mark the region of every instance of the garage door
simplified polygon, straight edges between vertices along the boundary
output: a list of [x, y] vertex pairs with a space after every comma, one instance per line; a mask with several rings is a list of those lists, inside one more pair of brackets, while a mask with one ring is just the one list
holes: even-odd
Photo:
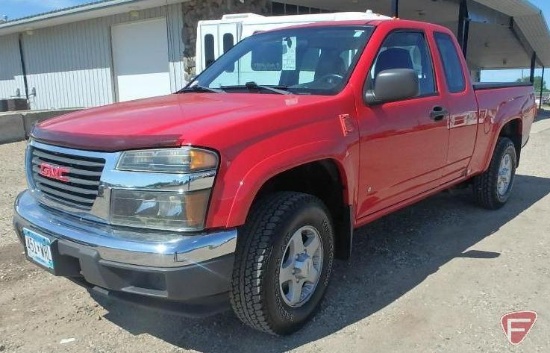
[[127, 24], [112, 26], [112, 39], [114, 70], [118, 101], [125, 101], [168, 94], [170, 93], [170, 82], [167, 33], [166, 19], [162, 18]]

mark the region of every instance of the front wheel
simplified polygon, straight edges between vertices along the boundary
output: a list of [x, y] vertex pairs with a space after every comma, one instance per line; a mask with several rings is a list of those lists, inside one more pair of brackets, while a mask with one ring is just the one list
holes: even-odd
[[298, 330], [315, 314], [325, 293], [330, 277], [334, 255], [334, 239], [332, 222], [325, 206], [318, 198], [305, 194], [293, 192], [282, 192], [267, 196], [256, 205], [239, 233], [230, 297], [232, 306], [239, 319], [249, 326], [261, 331], [278, 335], [290, 334]]
[[510, 196], [513, 186], [517, 164], [517, 156], [514, 144], [509, 138], [501, 137], [498, 141], [488, 170], [473, 179], [473, 186], [474, 196], [478, 204], [487, 209], [499, 209], [507, 202]]

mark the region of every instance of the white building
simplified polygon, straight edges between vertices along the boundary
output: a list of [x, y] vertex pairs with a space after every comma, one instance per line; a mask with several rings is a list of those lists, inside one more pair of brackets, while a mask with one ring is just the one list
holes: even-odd
[[25, 96], [24, 70], [25, 71], [32, 109], [40, 109], [95, 106], [155, 94], [170, 93], [183, 85], [183, 43], [180, 35], [183, 24], [181, 4], [177, 3], [163, 6], [153, 6], [166, 3], [166, 1], [148, 1], [147, 8], [136, 10], [114, 7], [102, 8], [99, 4], [28, 18], [3, 25], [0, 30], [0, 98], [18, 95]]
[[[225, 13], [250, 12], [265, 14], [296, 14], [333, 11], [363, 11], [369, 8], [389, 16], [398, 7], [401, 17], [440, 23], [456, 30], [459, 22], [463, 22], [462, 38], [471, 38], [468, 53], [469, 64], [475, 69], [503, 67], [528, 67], [532, 58], [537, 66], [550, 66], [550, 35], [540, 11], [523, 0], [400, 0], [361, 0], [344, 2], [333, 0], [281, 0], [277, 2], [266, 0], [107, 0], [77, 7], [0, 23], [0, 99], [17, 96], [29, 99], [32, 109], [90, 107], [138, 98], [170, 93], [182, 88], [194, 70], [195, 31], [198, 19], [219, 19]], [[470, 35], [464, 34], [464, 28], [470, 28]], [[463, 12], [465, 4], [467, 17]]]

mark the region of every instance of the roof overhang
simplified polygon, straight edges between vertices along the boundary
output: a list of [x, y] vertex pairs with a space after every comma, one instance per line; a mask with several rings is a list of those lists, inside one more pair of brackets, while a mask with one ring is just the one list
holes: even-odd
[[[504, 69], [524, 67], [530, 67], [533, 52], [537, 53], [537, 64], [550, 68], [550, 33], [545, 19], [540, 9], [533, 5], [528, 0], [467, 0], [470, 23], [468, 51], [468, 61], [471, 69]], [[440, 24], [453, 30], [456, 34], [458, 27], [460, 0], [399, 0], [399, 17], [406, 19], [417, 20]], [[337, 11], [363, 11], [370, 9], [376, 12], [387, 15], [392, 14], [392, 0], [363, 0], [345, 1], [323, 0], [277, 0], [290, 4], [327, 9]]]
[[6, 35], [59, 25], [112, 15], [133, 11], [137, 11], [150, 8], [184, 2], [189, 0], [106, 0], [60, 10], [34, 16], [27, 17], [10, 21], [4, 23], [0, 23], [0, 35]]
[[[472, 68], [479, 69], [517, 68], [530, 66], [532, 54], [537, 54], [537, 63], [550, 68], [550, 33], [542, 12], [526, 0], [467, 0], [469, 12], [470, 28], [468, 51], [468, 62]], [[11, 34], [122, 13], [183, 2], [189, 0], [107, 0], [15, 20], [0, 24], [0, 35]], [[401, 0], [399, 10], [401, 18], [430, 22], [443, 25], [456, 32], [458, 27], [458, 20], [460, 0]], [[341, 2], [332, 0], [277, 0], [286, 3], [304, 6], [323, 8], [336, 11], [363, 11], [370, 9], [379, 13], [388, 15], [392, 13], [392, 0], [358, 0]]]

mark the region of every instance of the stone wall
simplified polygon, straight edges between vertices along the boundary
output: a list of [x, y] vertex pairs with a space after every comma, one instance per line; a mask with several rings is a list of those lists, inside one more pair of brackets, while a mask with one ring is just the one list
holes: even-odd
[[190, 77], [195, 75], [195, 66], [196, 31], [199, 20], [216, 19], [220, 19], [224, 14], [239, 13], [253, 13], [267, 15], [271, 13], [271, 5], [270, 0], [191, 0], [181, 4], [183, 8], [184, 26], [182, 36], [184, 40], [185, 48], [184, 54], [185, 80], [189, 81]]

